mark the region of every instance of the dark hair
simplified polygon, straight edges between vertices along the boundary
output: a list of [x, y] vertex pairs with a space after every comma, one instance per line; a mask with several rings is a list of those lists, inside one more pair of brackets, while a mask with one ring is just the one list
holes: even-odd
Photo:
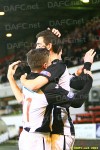
[[17, 79], [18, 79], [22, 76], [20, 75], [26, 74], [24, 73], [30, 74], [31, 70], [30, 67], [29, 67], [27, 62], [26, 61], [22, 61], [18, 64], [18, 68], [16, 69], [16, 73], [14, 74], [14, 78]]
[[53, 33], [52, 32], [51, 30], [46, 30], [39, 32], [36, 36], [36, 38], [43, 37], [44, 42], [47, 46], [49, 43], [52, 43], [52, 46], [53, 52], [59, 54], [59, 53], [62, 49], [62, 43], [60, 38], [58, 37]]
[[39, 48], [37, 49], [32, 49], [26, 54], [27, 56], [27, 60], [29, 67], [30, 65], [31, 70], [39, 68], [43, 68], [42, 67], [44, 63], [48, 63], [49, 57], [49, 50], [48, 50], [45, 48]]

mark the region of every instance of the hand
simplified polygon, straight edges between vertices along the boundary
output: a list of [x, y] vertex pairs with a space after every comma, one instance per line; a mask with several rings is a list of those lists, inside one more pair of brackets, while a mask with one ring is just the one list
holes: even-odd
[[84, 57], [84, 63], [87, 62], [93, 63], [94, 57], [96, 53], [95, 51], [94, 53], [94, 49], [91, 49], [87, 52], [86, 53]]
[[[60, 31], [54, 28], [50, 31], [52, 31], [52, 33], [59, 37], [61, 37], [61, 33], [59, 32]], [[50, 30], [49, 26], [47, 29], [48, 30]]]
[[76, 76], [78, 76], [82, 73], [83, 69], [83, 66], [79, 68], [75, 73]]
[[87, 74], [91, 76], [92, 79], [93, 77], [92, 72], [85, 69], [84, 70], [84, 74]]
[[7, 75], [8, 80], [11, 76], [12, 78], [15, 73], [18, 66], [18, 64], [22, 61], [18, 60], [20, 61], [17, 61], [13, 63], [10, 65], [9, 64]]
[[26, 73], [20, 77], [21, 84], [24, 85], [25, 80], [26, 82], [27, 73]]

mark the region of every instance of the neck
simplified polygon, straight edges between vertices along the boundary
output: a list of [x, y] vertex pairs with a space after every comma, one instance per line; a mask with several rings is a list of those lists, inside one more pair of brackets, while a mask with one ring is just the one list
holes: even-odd
[[38, 73], [39, 73], [43, 70], [41, 69], [34, 69], [32, 70], [31, 71], [31, 72]]
[[50, 60], [51, 62], [56, 59], [59, 59], [59, 55], [51, 51], [50, 54]]

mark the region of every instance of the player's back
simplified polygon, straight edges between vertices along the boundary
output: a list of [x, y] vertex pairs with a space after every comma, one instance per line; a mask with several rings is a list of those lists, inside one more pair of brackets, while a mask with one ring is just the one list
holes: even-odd
[[37, 92], [31, 91], [24, 87], [23, 88], [24, 99], [23, 102], [23, 118], [24, 128], [27, 127], [31, 128], [30, 132], [34, 132], [36, 129], [41, 127], [42, 125], [42, 124], [45, 114], [46, 109], [48, 104], [47, 103], [45, 95], [41, 92], [43, 91], [39, 91]]

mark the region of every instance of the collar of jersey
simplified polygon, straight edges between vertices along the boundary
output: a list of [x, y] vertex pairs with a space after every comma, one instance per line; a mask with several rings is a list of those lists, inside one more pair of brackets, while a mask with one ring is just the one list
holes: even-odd
[[36, 93], [36, 91], [32, 90], [29, 89], [24, 86], [22, 87], [24, 88], [32, 93]]
[[54, 64], [60, 61], [58, 60], [60, 59], [56, 59], [52, 61], [52, 64]]

